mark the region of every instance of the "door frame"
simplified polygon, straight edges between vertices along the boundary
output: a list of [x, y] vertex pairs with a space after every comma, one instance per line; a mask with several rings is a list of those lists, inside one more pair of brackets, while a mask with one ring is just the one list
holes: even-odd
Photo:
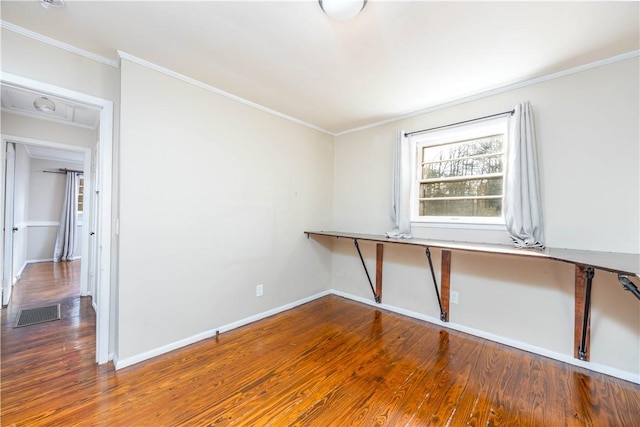
[[[13, 280], [14, 246], [14, 228], [15, 172], [15, 161], [16, 155], [15, 144], [11, 145], [3, 141], [0, 150], [2, 150], [2, 174], [0, 186], [4, 191], [4, 196], [2, 199], [2, 211], [0, 214], [0, 220], [3, 226], [2, 241], [2, 248], [3, 252], [0, 264], [0, 275], [2, 283], [2, 308], [6, 307], [9, 303], [12, 294], [14, 282]], [[10, 156], [9, 147], [13, 148]]]
[[[99, 109], [100, 113], [99, 136], [99, 163], [97, 167], [96, 181], [98, 185], [96, 195], [99, 199], [98, 224], [99, 224], [97, 244], [99, 248], [99, 265], [100, 273], [95, 297], [98, 301], [96, 313], [96, 363], [103, 364], [114, 358], [109, 351], [110, 336], [112, 331], [111, 324], [111, 311], [115, 302], [111, 299], [112, 277], [112, 264], [111, 260], [112, 240], [112, 182], [113, 166], [112, 159], [114, 110], [113, 101], [57, 86], [10, 73], [2, 72], [0, 78], [2, 84], [26, 89], [67, 99]], [[89, 155], [85, 154], [85, 166], [89, 162], [88, 171], [91, 166], [91, 153], [89, 148]], [[83, 245], [83, 257], [89, 243], [86, 239], [87, 246]], [[86, 227], [87, 236], [90, 227]]]

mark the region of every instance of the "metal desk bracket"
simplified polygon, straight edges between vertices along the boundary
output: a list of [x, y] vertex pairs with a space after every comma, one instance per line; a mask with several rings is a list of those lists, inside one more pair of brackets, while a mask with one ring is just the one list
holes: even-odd
[[629, 278], [628, 276], [622, 274], [618, 274], [618, 279], [622, 285], [625, 290], [629, 291], [639, 299], [640, 299], [640, 291], [633, 283]]
[[590, 305], [592, 282], [594, 275], [594, 267], [589, 267], [585, 270], [586, 282], [584, 301], [583, 319], [580, 345], [578, 349], [578, 357], [580, 360], [587, 361], [587, 349], [586, 344], [588, 329], [590, 313]]
[[425, 250], [429, 265], [436, 294], [440, 310], [440, 320], [446, 323], [447, 319], [447, 313], [443, 309], [439, 291], [436, 277], [432, 261], [431, 254], [429, 247], [425, 247]]
[[369, 283], [376, 303], [380, 303], [380, 297], [376, 292], [373, 285], [362, 255], [359, 246], [357, 239], [353, 239], [355, 247], [356, 248], [361, 261]]

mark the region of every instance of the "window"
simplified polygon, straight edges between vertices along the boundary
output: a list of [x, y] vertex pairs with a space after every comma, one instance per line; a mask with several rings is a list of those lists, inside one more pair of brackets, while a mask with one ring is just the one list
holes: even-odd
[[79, 175], [78, 177], [77, 202], [77, 213], [80, 214], [83, 212], [84, 192], [84, 180], [83, 175]]
[[504, 224], [502, 212], [503, 202], [507, 139], [507, 118], [502, 118], [451, 129], [414, 136], [411, 141], [415, 144], [415, 176], [412, 192], [412, 222], [450, 222]]

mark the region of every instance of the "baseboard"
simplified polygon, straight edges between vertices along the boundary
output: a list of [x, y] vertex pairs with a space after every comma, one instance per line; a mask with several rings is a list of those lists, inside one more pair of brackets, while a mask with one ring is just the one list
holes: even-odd
[[53, 258], [48, 258], [46, 259], [38, 259], [28, 260], [27, 259], [26, 264], [38, 263], [47, 262], [53, 262]]
[[166, 345], [160, 347], [137, 355], [120, 360], [115, 353], [113, 356], [114, 365], [116, 370], [122, 369], [127, 367], [197, 342], [237, 328], [263, 319], [288, 310], [322, 297], [329, 295], [332, 291], [325, 291], [293, 302], [240, 320], [229, 324], [224, 325]]
[[18, 281], [19, 281], [24, 270], [28, 263], [26, 260], [23, 264], [14, 275], [12, 279], [12, 284], [15, 285], [16, 285]]
[[[28, 260], [25, 262], [25, 267], [26, 265], [26, 264], [37, 263], [50, 262], [54, 262], [54, 259], [52, 258], [48, 258], [44, 259], [40, 259]], [[81, 256], [76, 256], [71, 258], [72, 261], [79, 260], [81, 260]]]
[[608, 366], [596, 363], [582, 361], [571, 356], [519, 341], [497, 335], [480, 330], [450, 322], [443, 322], [438, 318], [383, 303], [379, 304], [372, 300], [332, 289], [329, 293], [339, 296], [358, 302], [397, 313], [403, 315], [425, 321], [443, 327], [472, 335], [512, 347], [556, 360], [576, 366], [638, 384], [640, 384], [640, 375]]
[[476, 329], [450, 322], [443, 322], [438, 318], [387, 304], [379, 304], [372, 300], [332, 289], [311, 296], [241, 320], [206, 331], [201, 333], [131, 357], [121, 360], [113, 353], [112, 358], [116, 370], [121, 369], [214, 336], [218, 333], [226, 332], [271, 316], [325, 296], [331, 294], [351, 300], [431, 323], [449, 329], [465, 333], [549, 358], [638, 384], [640, 384], [640, 375], [597, 363], [582, 361], [571, 356], [526, 343]]

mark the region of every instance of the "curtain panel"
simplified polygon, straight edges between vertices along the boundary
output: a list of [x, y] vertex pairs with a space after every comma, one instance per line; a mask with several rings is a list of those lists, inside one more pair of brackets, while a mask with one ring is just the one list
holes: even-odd
[[66, 187], [60, 217], [60, 224], [58, 230], [54, 252], [54, 262], [64, 261], [68, 261], [72, 260], [76, 245], [77, 217], [77, 209], [76, 204], [77, 194], [77, 174], [74, 172], [67, 172], [66, 177]]
[[535, 137], [532, 110], [528, 102], [515, 105], [514, 114], [510, 122], [505, 191], [504, 214], [507, 230], [515, 246], [521, 248], [543, 248], [543, 223]]
[[411, 177], [411, 153], [409, 141], [405, 135], [405, 131], [402, 130], [397, 133], [394, 145], [393, 157], [392, 176], [391, 218], [394, 226], [393, 230], [386, 233], [387, 237], [407, 238], [411, 238], [410, 207]]

